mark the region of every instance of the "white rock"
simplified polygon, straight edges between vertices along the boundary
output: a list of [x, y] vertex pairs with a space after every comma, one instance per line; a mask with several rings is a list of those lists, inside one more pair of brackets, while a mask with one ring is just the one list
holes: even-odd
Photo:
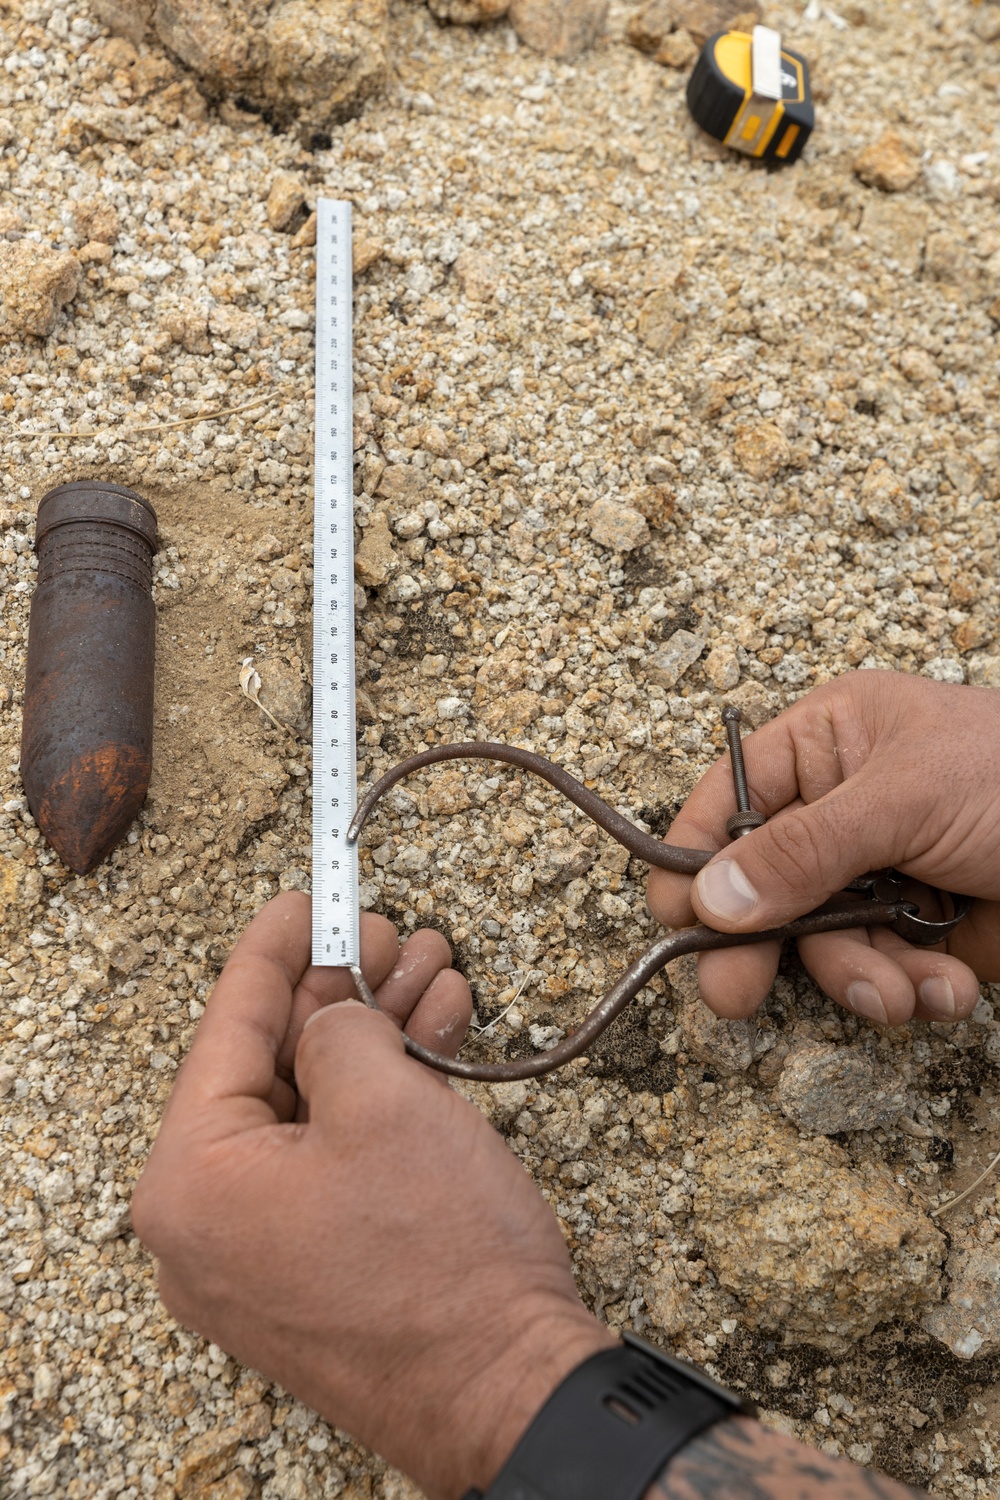
[[33, 1382], [32, 1393], [34, 1401], [45, 1402], [53, 1399], [58, 1395], [62, 1382], [59, 1370], [53, 1365], [46, 1363], [41, 1363], [35, 1368]]
[[968, 1231], [955, 1239], [945, 1264], [945, 1272], [950, 1284], [944, 1301], [926, 1312], [922, 1320], [924, 1329], [944, 1344], [960, 1359], [970, 1359], [980, 1354], [991, 1355], [1000, 1352], [1000, 1244], [979, 1245]]
[[689, 668], [698, 660], [706, 644], [703, 638], [683, 629], [678, 629], [665, 644], [652, 653], [645, 664], [648, 681], [666, 688], [673, 687]]
[[922, 669], [922, 674], [936, 681], [957, 684], [962, 684], [965, 680], [965, 669], [961, 662], [953, 658], [937, 657], [925, 663]]

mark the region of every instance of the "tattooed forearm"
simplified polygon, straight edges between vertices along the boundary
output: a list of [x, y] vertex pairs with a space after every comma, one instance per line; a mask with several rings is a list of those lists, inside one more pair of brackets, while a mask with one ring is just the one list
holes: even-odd
[[648, 1492], [644, 1500], [928, 1500], [923, 1493], [841, 1459], [819, 1453], [787, 1437], [772, 1432], [748, 1418], [733, 1418], [717, 1424], [687, 1444], [669, 1464]]

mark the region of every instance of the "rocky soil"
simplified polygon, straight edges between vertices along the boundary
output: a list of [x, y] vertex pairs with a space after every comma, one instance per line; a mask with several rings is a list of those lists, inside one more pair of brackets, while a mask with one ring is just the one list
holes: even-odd
[[[248, 917], [277, 890], [308, 886], [313, 206], [320, 193], [350, 198], [355, 210], [359, 745], [363, 781], [425, 745], [470, 735], [522, 742], [556, 759], [658, 833], [722, 745], [719, 704], [735, 699], [755, 724], [818, 682], [851, 668], [881, 667], [1000, 687], [995, 504], [1000, 493], [1000, 5], [959, 0], [767, 6], [763, 16], [812, 61], [819, 125], [801, 163], [771, 174], [700, 137], [683, 105], [685, 71], [718, 6], [684, 0], [602, 5], [444, 0], [356, 8], [353, 41], [335, 4], [80, 4], [0, 2], [0, 404], [0, 1027], [0, 1489], [12, 1496], [413, 1500], [413, 1488], [286, 1396], [169, 1321], [128, 1221], [128, 1198], [213, 979]], [[758, 1022], [723, 1025], [701, 1008], [687, 962], [655, 983], [582, 1062], [536, 1085], [473, 1089], [559, 1213], [587, 1296], [612, 1324], [641, 1328], [754, 1395], [774, 1425], [956, 1500], [996, 1495], [1000, 1486], [1000, 1215], [995, 1178], [947, 1215], [935, 1211], [1000, 1149], [1000, 1029], [989, 990], [969, 1023], [880, 1032], [835, 1009], [790, 957]], [[563, 1034], [647, 936], [642, 871], [552, 794], [518, 775], [479, 766], [431, 773], [398, 789], [364, 838], [363, 899], [408, 929], [430, 922], [450, 934], [477, 998], [476, 1050], [514, 1057]], [[42, 843], [26, 809], [17, 764], [35, 506], [48, 486], [88, 474], [139, 487], [160, 513], [156, 762], [149, 802], [125, 844], [91, 877], [74, 878]], [[322, 119], [312, 107], [328, 84], [290, 65], [306, 11], [354, 83]], [[250, 657], [269, 719], [239, 689]], [[195, 10], [219, 37], [178, 24]]]

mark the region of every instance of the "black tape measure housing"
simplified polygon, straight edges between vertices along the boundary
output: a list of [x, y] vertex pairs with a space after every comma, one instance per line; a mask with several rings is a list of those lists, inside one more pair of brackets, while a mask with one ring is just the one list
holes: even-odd
[[775, 49], [780, 60], [780, 80], [768, 96], [755, 91], [755, 45], [763, 28], [755, 28], [755, 34], [731, 31], [717, 33], [706, 42], [687, 85], [687, 102], [693, 118], [708, 134], [746, 155], [777, 164], [789, 164], [799, 158], [815, 123], [808, 66], [804, 56], [776, 43]]

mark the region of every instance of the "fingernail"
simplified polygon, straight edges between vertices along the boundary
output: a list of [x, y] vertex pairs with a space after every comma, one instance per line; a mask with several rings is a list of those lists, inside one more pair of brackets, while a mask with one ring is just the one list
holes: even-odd
[[858, 980], [851, 983], [846, 992], [847, 1002], [852, 1011], [881, 1025], [887, 1025], [889, 1020], [878, 989], [872, 982]]
[[695, 888], [699, 904], [713, 915], [728, 920], [737, 920], [749, 916], [758, 904], [758, 895], [736, 862], [728, 859], [708, 864], [696, 877]]
[[922, 981], [918, 988], [919, 1000], [928, 1011], [933, 1011], [941, 1020], [948, 1021], [955, 1020], [956, 1006], [953, 988], [949, 980], [943, 976], [931, 976]]

